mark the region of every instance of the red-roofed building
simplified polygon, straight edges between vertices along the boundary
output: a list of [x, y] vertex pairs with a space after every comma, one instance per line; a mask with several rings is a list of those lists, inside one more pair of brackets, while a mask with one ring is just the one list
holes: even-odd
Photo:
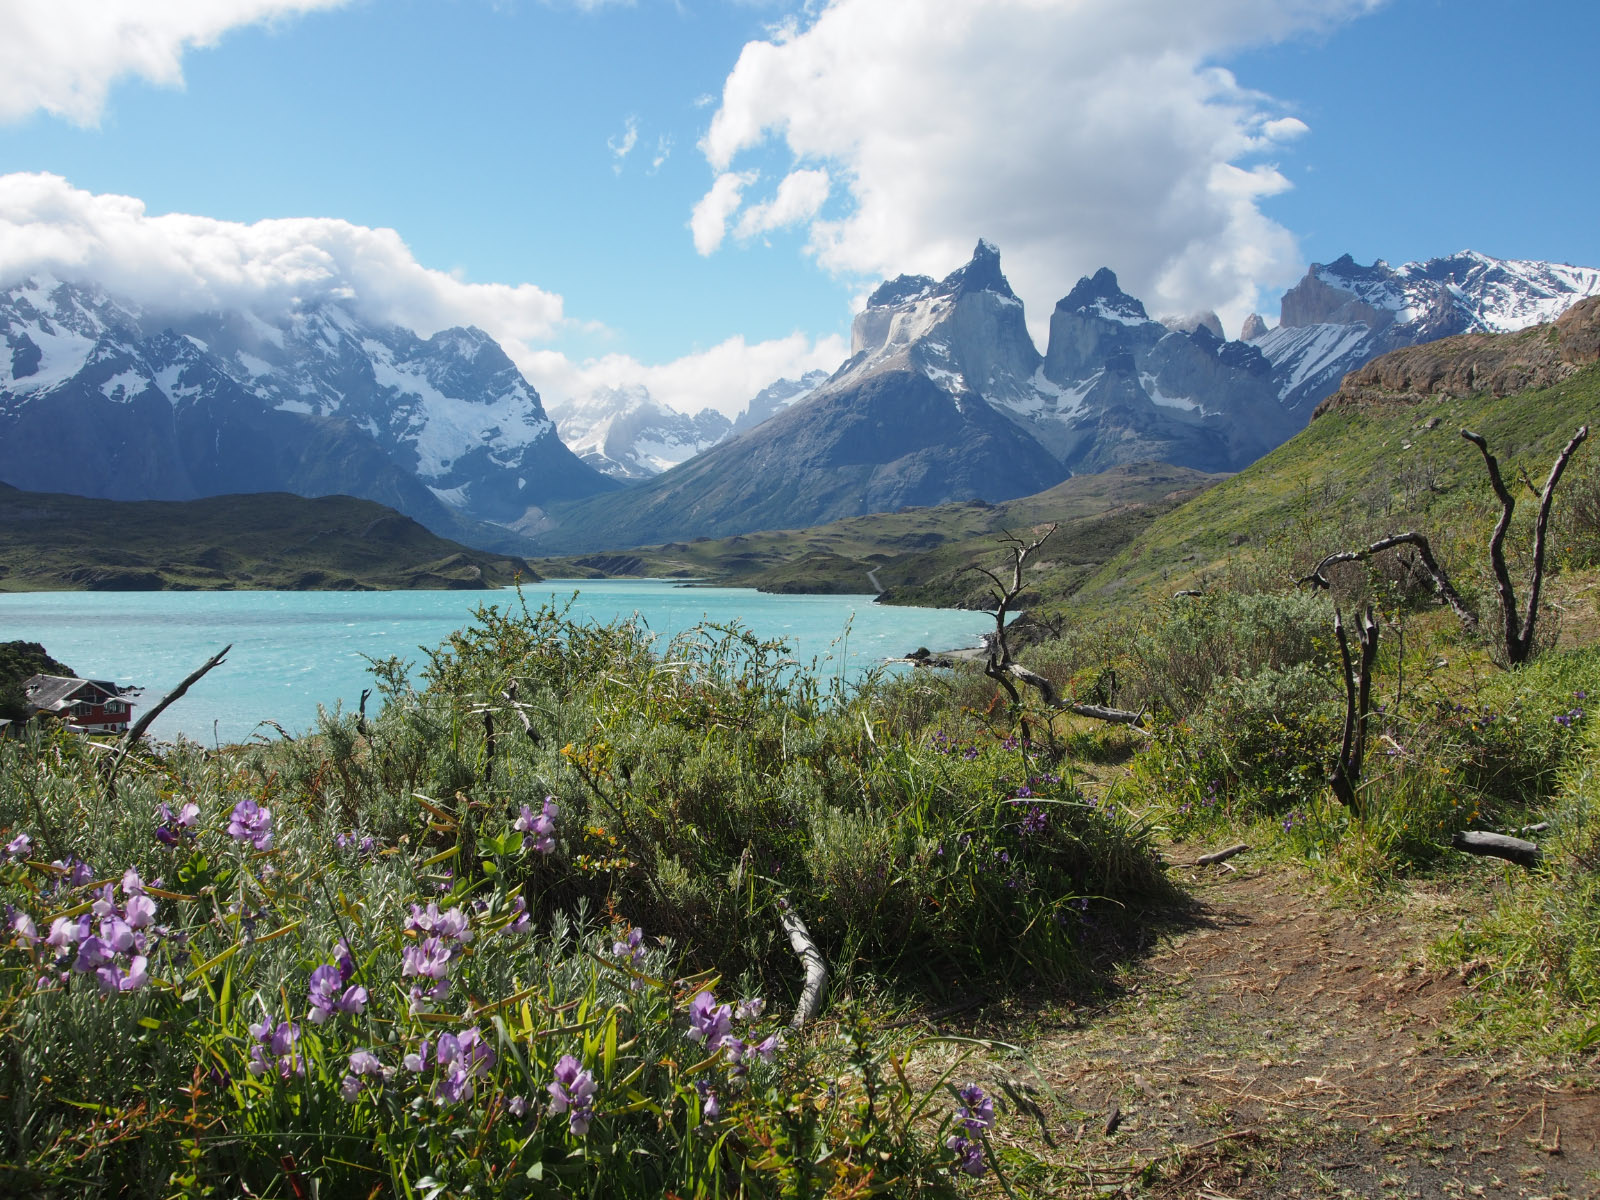
[[138, 690], [131, 687], [120, 687], [113, 682], [35, 674], [23, 683], [23, 694], [32, 714], [47, 713], [80, 732], [119, 734], [126, 732], [131, 716], [131, 705], [125, 697]]

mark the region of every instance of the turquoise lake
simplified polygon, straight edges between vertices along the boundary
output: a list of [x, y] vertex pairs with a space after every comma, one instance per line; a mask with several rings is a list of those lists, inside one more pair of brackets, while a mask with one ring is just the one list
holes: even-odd
[[[268, 719], [297, 734], [314, 724], [318, 706], [354, 705], [370, 682], [367, 660], [398, 656], [415, 664], [426, 660], [420, 648], [437, 646], [449, 633], [468, 624], [479, 605], [516, 606], [515, 592], [240, 592], [0, 593], [0, 641], [36, 641], [81, 675], [139, 685], [145, 691], [135, 702], [136, 717], [224, 645], [234, 644], [227, 659], [156, 720], [151, 734], [169, 740], [181, 734], [207, 744], [247, 741]], [[976, 645], [994, 618], [981, 612], [878, 606], [867, 596], [791, 596], [762, 594], [748, 589], [687, 587], [662, 581], [610, 580], [602, 581], [547, 581], [522, 589], [529, 608], [578, 595], [571, 612], [573, 619], [604, 623], [637, 613], [661, 642], [701, 621], [739, 621], [762, 639], [783, 639], [801, 665], [824, 659], [822, 670], [853, 675], [922, 646], [937, 650]]]

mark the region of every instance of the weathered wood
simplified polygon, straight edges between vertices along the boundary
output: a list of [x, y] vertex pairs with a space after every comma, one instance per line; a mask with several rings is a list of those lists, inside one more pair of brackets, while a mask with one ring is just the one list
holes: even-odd
[[1322, 589], [1331, 589], [1331, 582], [1326, 575], [1327, 568], [1340, 563], [1366, 560], [1379, 553], [1406, 544], [1415, 549], [1422, 564], [1432, 579], [1436, 593], [1452, 608], [1466, 629], [1476, 630], [1479, 618], [1465, 604], [1451, 583], [1446, 573], [1433, 554], [1427, 536], [1415, 531], [1408, 531], [1380, 539], [1364, 548], [1327, 554], [1314, 568], [1311, 573], [1297, 581], [1301, 585], [1309, 584]]
[[811, 938], [804, 923], [787, 900], [780, 900], [780, 924], [790, 940], [792, 949], [800, 957], [805, 973], [805, 983], [791, 1023], [797, 1029], [816, 1017], [821, 1007], [829, 976], [827, 966]]
[[1503, 646], [1509, 666], [1520, 666], [1532, 656], [1540, 592], [1542, 587], [1547, 524], [1554, 491], [1571, 456], [1587, 437], [1589, 429], [1582, 425], [1556, 458], [1543, 489], [1539, 494], [1540, 505], [1535, 525], [1532, 571], [1525, 615], [1519, 614], [1504, 550], [1504, 542], [1510, 527], [1516, 501], [1504, 482], [1497, 459], [1490, 451], [1485, 437], [1466, 429], [1460, 431], [1462, 437], [1476, 446], [1482, 455], [1491, 486], [1501, 506], [1501, 513], [1490, 540], [1490, 560], [1500, 602]]
[[191, 686], [213, 669], [222, 664], [233, 646], [229, 644], [193, 672], [134, 724], [118, 743], [116, 754], [111, 763], [107, 774], [106, 789], [108, 797], [116, 798], [115, 780], [128, 752], [160, 714], [184, 695]]
[[1329, 785], [1337, 798], [1359, 816], [1363, 811], [1359, 789], [1361, 781], [1366, 737], [1370, 711], [1371, 678], [1377, 652], [1379, 629], [1371, 605], [1365, 611], [1359, 633], [1361, 652], [1359, 666], [1354, 666], [1340, 610], [1335, 606], [1335, 634], [1341, 657], [1346, 694], [1346, 709], [1338, 757], [1329, 773]]
[[1251, 848], [1248, 844], [1240, 843], [1199, 857], [1196, 861], [1195, 866], [1206, 866], [1221, 863], [1247, 851]]
[[1476, 855], [1497, 857], [1530, 867], [1538, 865], [1542, 859], [1542, 850], [1535, 843], [1506, 835], [1475, 831], [1454, 833], [1452, 844], [1456, 849]]

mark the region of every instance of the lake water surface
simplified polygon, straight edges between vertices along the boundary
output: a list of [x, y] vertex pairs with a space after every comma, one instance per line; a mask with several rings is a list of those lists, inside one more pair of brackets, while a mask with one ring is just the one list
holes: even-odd
[[[157, 720], [151, 733], [171, 739], [180, 733], [205, 743], [244, 741], [269, 718], [295, 734], [314, 723], [318, 705], [354, 705], [370, 682], [367, 659], [395, 656], [414, 662], [426, 661], [419, 647], [437, 646], [449, 633], [466, 625], [479, 605], [516, 606], [515, 592], [234, 592], [0, 593], [0, 641], [33, 640], [82, 675], [139, 685], [136, 716], [222, 647], [234, 644], [227, 659]], [[578, 595], [570, 614], [577, 620], [607, 622], [637, 613], [662, 641], [703, 620], [741, 622], [762, 639], [782, 638], [800, 663], [827, 658], [824, 669], [854, 674], [921, 646], [943, 649], [975, 645], [994, 619], [980, 612], [879, 606], [866, 596], [795, 596], [762, 594], [749, 589], [684, 587], [661, 581], [608, 580], [548, 581], [523, 587], [529, 608]]]

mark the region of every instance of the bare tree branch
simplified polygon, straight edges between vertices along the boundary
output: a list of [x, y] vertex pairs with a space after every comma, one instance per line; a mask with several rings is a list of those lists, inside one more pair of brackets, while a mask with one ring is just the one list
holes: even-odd
[[168, 707], [182, 697], [192, 685], [217, 666], [221, 665], [232, 648], [231, 642], [186, 678], [134, 724], [118, 743], [116, 753], [108, 769], [106, 787], [108, 797], [116, 798], [115, 779], [132, 745], [136, 744], [156, 718]]
[[1346, 694], [1346, 710], [1339, 755], [1329, 775], [1330, 788], [1338, 799], [1358, 815], [1363, 814], [1363, 803], [1359, 794], [1370, 706], [1372, 668], [1376, 658], [1379, 630], [1372, 607], [1368, 607], [1363, 617], [1359, 634], [1361, 654], [1358, 666], [1354, 665], [1341, 611], [1335, 606], [1335, 633], [1341, 656]]
[[792, 1027], [799, 1028], [816, 1016], [820, 1010], [829, 977], [828, 970], [820, 952], [816, 947], [800, 917], [786, 899], [780, 901], [780, 922], [791, 943], [791, 947], [800, 958], [805, 972], [805, 983], [791, 1023]]
[[1490, 540], [1490, 560], [1500, 601], [1503, 643], [1508, 663], [1512, 666], [1521, 665], [1531, 657], [1543, 576], [1546, 530], [1555, 488], [1573, 453], [1588, 436], [1588, 426], [1581, 426], [1556, 458], [1542, 492], [1538, 493], [1541, 505], [1536, 519], [1532, 573], [1525, 615], [1519, 615], [1504, 551], [1504, 542], [1509, 530], [1516, 502], [1503, 480], [1497, 459], [1490, 451], [1485, 437], [1466, 429], [1461, 430], [1461, 436], [1476, 445], [1482, 455], [1492, 488], [1501, 505], [1501, 513]]
[[1433, 554], [1427, 536], [1415, 531], [1409, 531], [1383, 538], [1362, 549], [1331, 553], [1318, 562], [1310, 574], [1297, 581], [1301, 585], [1309, 584], [1322, 589], [1329, 589], [1332, 585], [1326, 574], [1327, 568], [1340, 563], [1367, 560], [1379, 553], [1397, 546], [1408, 545], [1415, 549], [1422, 564], [1432, 579], [1436, 592], [1454, 611], [1467, 630], [1476, 630], [1479, 618], [1466, 606]]

